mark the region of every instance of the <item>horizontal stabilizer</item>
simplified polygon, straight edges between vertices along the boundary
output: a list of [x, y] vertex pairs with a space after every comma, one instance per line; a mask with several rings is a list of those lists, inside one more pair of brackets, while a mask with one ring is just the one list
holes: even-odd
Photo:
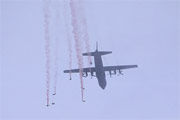
[[81, 55], [86, 56], [99, 56], [109, 54], [113, 53], [110, 51], [95, 51], [97, 52], [84, 53]]
[[109, 51], [98, 51], [98, 54], [101, 55], [111, 54], [113, 52]]
[[85, 56], [95, 56], [95, 52], [91, 52], [87, 53], [83, 53], [82, 55]]

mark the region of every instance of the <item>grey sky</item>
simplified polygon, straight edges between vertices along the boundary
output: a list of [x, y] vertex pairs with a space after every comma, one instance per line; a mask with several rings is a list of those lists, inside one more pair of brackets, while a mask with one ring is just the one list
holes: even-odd
[[[100, 0], [86, 1], [84, 5], [88, 23], [91, 51], [95, 51], [95, 44], [98, 40], [100, 50], [109, 50], [114, 53], [103, 57], [104, 65], [138, 64], [138, 69], [124, 70], [124, 76], [113, 76], [111, 79], [107, 74], [107, 86], [104, 91], [99, 87], [96, 78], [90, 79], [90, 77], [84, 79], [86, 103], [81, 103], [79, 74], [72, 74], [72, 81], [69, 81], [69, 75], [63, 73], [63, 69], [69, 69], [68, 60], [68, 48], [66, 38], [66, 34], [64, 30], [63, 9], [62, 3], [59, 8], [60, 14], [59, 24], [55, 27], [53, 23], [50, 26], [52, 42], [57, 34], [60, 40], [59, 49], [59, 77], [57, 87], [57, 96], [50, 100], [55, 99], [56, 105], [54, 106], [46, 107], [45, 69], [44, 36], [43, 19], [42, 4], [41, 0], [27, 0], [1, 0], [1, 14], [0, 23], [2, 27], [0, 31], [2, 35], [1, 39], [1, 57], [0, 55], [1, 69], [1, 102], [0, 106], [1, 110], [1, 119], [6, 120], [81, 120], [117, 120], [121, 119], [126, 120], [178, 120], [179, 110], [179, 105], [178, 101], [179, 95], [178, 91], [179, 89], [178, 77], [179, 73], [179, 23], [178, 19], [179, 15], [179, 4], [178, 0], [118, 0]], [[73, 39], [73, 68], [78, 68]], [[52, 13], [51, 21], [54, 22], [54, 9]], [[84, 57], [85, 68], [87, 65], [87, 57]], [[53, 41], [50, 49], [54, 50], [54, 43]], [[56, 28], [59, 34], [55, 33]], [[50, 87], [53, 88], [53, 81]], [[54, 67], [52, 60], [52, 68]], [[86, 52], [84, 47], [83, 52]]]

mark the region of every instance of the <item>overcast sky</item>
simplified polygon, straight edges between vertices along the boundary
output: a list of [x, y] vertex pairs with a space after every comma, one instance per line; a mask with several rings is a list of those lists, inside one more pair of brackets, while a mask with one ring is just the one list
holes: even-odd
[[[57, 94], [54, 98], [50, 95], [50, 101], [56, 103], [54, 106], [46, 107], [46, 86], [45, 49], [43, 13], [41, 0], [0, 0], [1, 15], [0, 20], [1, 29], [0, 34], [2, 35], [0, 39], [1, 43], [1, 54], [0, 59], [1, 65], [0, 84], [1, 82], [0, 115], [2, 120], [121, 120], [178, 120], [179, 108], [178, 98], [180, 93], [178, 93], [179, 87], [178, 79], [179, 71], [179, 23], [178, 19], [179, 15], [179, 5], [178, 0], [91, 0], [85, 0], [84, 5], [87, 20], [91, 51], [95, 50], [96, 41], [98, 41], [100, 50], [105, 50], [112, 51], [112, 54], [102, 57], [104, 65], [120, 65], [137, 64], [138, 68], [123, 71], [124, 76], [112, 76], [106, 75], [107, 81], [107, 86], [105, 90], [100, 89], [96, 78], [91, 79], [90, 77], [84, 79], [85, 93], [85, 103], [81, 102], [80, 85], [79, 74], [73, 74], [70, 82], [69, 75], [63, 73], [63, 69], [69, 69], [69, 60], [68, 45], [64, 23], [63, 6], [62, 1], [58, 4], [59, 17], [57, 26], [55, 23], [55, 12], [54, 7], [55, 3], [51, 3], [50, 33], [52, 55], [54, 51], [54, 40], [57, 36], [59, 40], [58, 57], [59, 55]], [[72, 37], [72, 46], [73, 54], [72, 64], [73, 68], [78, 68], [74, 42]], [[51, 74], [51, 90], [53, 89], [54, 57], [55, 56], [51, 55]], [[84, 57], [84, 67], [87, 67], [87, 57]], [[70, 27], [71, 18], [67, 19]], [[83, 52], [87, 52], [84, 46]]]

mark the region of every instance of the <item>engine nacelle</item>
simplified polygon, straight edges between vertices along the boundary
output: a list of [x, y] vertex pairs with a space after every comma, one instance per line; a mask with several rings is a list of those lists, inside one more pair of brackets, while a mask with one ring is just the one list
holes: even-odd
[[119, 69], [119, 74], [123, 75], [122, 71]]
[[109, 70], [110, 78], [112, 75], [111, 70], [110, 72]]
[[87, 71], [86, 73], [85, 71], [83, 74], [83, 77], [87, 77], [88, 75]]
[[114, 70], [114, 74], [116, 74], [116, 70]]
[[92, 73], [91, 71], [91, 77], [95, 76], [93, 71]]

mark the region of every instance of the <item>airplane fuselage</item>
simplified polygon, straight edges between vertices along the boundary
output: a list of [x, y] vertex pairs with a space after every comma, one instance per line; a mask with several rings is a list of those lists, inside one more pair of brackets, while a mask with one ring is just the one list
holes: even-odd
[[103, 89], [105, 89], [106, 85], [106, 79], [105, 72], [103, 68], [103, 64], [102, 60], [101, 55], [96, 54], [98, 55], [94, 56], [95, 67], [96, 75], [96, 76], [98, 80], [99, 86]]
[[[83, 74], [82, 72], [83, 77], [87, 77], [89, 72], [90, 74], [91, 72], [91, 76], [94, 76], [94, 72], [98, 81], [99, 86], [103, 89], [105, 89], [106, 85], [107, 85], [105, 72], [108, 71], [111, 77], [111, 71], [115, 71], [114, 72], [115, 75], [117, 70], [120, 72], [118, 73], [123, 75], [121, 70], [124, 69], [135, 68], [138, 66], [136, 65], [126, 65], [110, 66], [103, 66], [102, 56], [101, 58], [101, 56], [113, 53], [110, 51], [98, 51], [98, 46], [96, 43], [96, 50], [93, 52], [84, 53], [81, 55], [86, 56], [93, 56], [94, 58], [95, 67], [87, 68], [82, 68], [81, 70], [83, 70]], [[80, 72], [80, 69], [72, 69], [70, 70], [64, 70], [64, 73], [70, 73], [70, 81], [71, 79], [71, 73], [78, 73]], [[90, 64], [92, 64], [91, 62]]]

